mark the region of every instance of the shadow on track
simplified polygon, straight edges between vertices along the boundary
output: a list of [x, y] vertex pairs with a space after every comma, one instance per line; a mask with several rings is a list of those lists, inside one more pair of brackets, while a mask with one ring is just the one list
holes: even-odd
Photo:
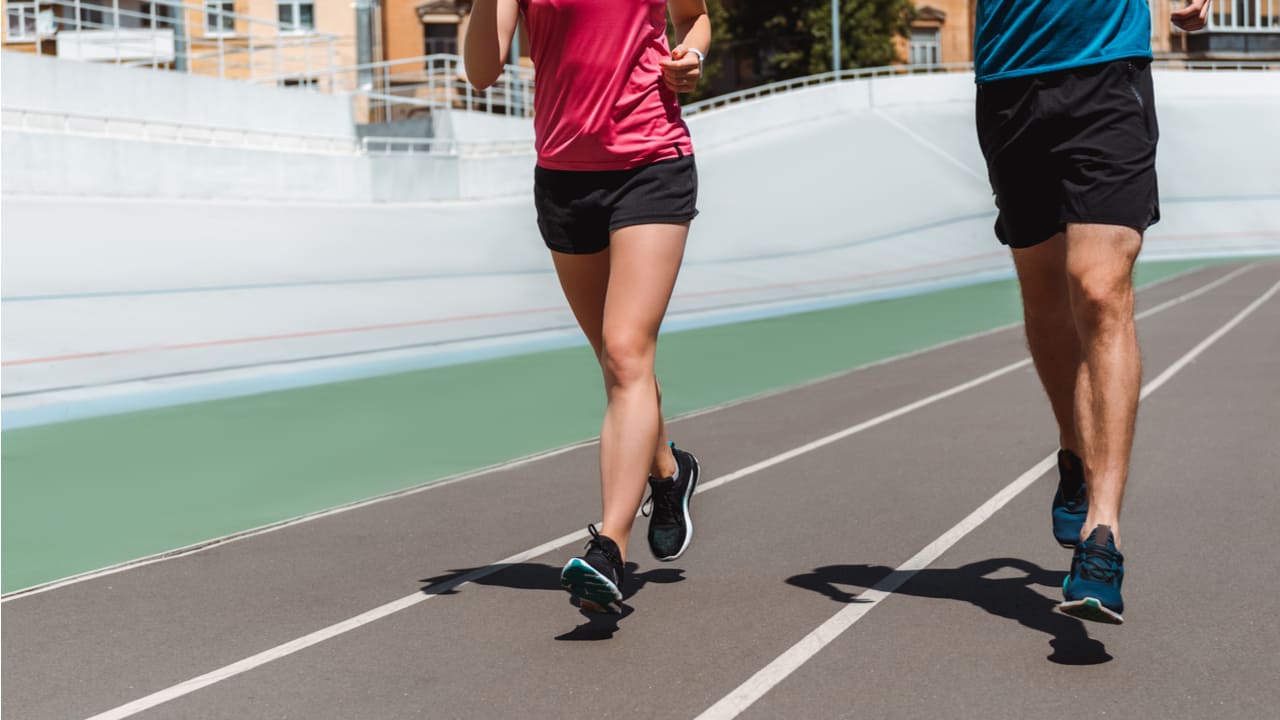
[[[1069, 665], [1091, 665], [1105, 663], [1112, 659], [1100, 641], [1090, 638], [1082, 622], [1055, 612], [1057, 602], [1042, 594], [1032, 586], [1040, 585], [1055, 590], [1060, 587], [1064, 572], [1049, 571], [1022, 559], [999, 558], [972, 563], [955, 569], [924, 568], [894, 592], [921, 597], [966, 601], [991, 614], [1017, 621], [1022, 626], [1050, 635], [1053, 652], [1046, 658], [1052, 662]], [[840, 603], [867, 602], [843, 588], [848, 586], [870, 588], [894, 571], [891, 567], [872, 565], [835, 565], [817, 568], [812, 572], [787, 579], [788, 584], [821, 593]], [[1006, 570], [998, 578], [988, 576]]]
[[[518, 563], [506, 565], [494, 573], [470, 581], [475, 584], [526, 590], [548, 590], [564, 592], [560, 584], [560, 568], [540, 563]], [[629, 616], [634, 610], [624, 602], [620, 614], [602, 614], [578, 610], [587, 621], [573, 629], [556, 637], [558, 641], [591, 641], [609, 639], [618, 631], [618, 623]], [[684, 569], [664, 567], [637, 573], [638, 565], [628, 562], [623, 588], [624, 600], [631, 597], [649, 583], [666, 584], [684, 581]], [[442, 575], [420, 580], [424, 584], [420, 591], [429, 595], [457, 595], [461, 579], [480, 568], [452, 570]]]

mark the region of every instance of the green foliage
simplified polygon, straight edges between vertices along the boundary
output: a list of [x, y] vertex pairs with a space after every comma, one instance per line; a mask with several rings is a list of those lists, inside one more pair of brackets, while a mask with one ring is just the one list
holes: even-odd
[[[831, 24], [829, 0], [707, 0], [713, 26], [713, 62], [708, 69], [709, 81], [703, 88], [715, 87], [719, 92], [734, 89], [716, 81], [728, 76], [737, 80], [736, 84], [753, 84], [823, 72], [831, 69]], [[894, 37], [908, 37], [916, 12], [913, 0], [841, 0], [841, 45], [842, 67], [847, 68], [889, 65], [899, 60], [894, 43]], [[727, 72], [729, 62], [745, 66], [746, 72]], [[751, 82], [745, 83], [743, 75], [749, 75]]]

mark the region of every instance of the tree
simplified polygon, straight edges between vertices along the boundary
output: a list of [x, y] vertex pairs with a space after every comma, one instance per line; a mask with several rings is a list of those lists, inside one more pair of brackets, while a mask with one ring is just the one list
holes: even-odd
[[[895, 37], [909, 38], [912, 22], [916, 16], [916, 5], [910, 0], [841, 0], [841, 65], [846, 68], [887, 66], [899, 60], [898, 51], [894, 43]], [[805, 4], [821, 6], [810, 7], [806, 14], [807, 26], [813, 28], [813, 41], [809, 58], [808, 73], [817, 73], [831, 70], [831, 26], [829, 1], [817, 0]]]
[[[773, 81], [831, 70], [831, 37], [830, 0], [708, 0], [715, 37], [716, 67], [708, 71], [714, 84], [717, 76], [733, 78], [737, 86], [740, 73], [725, 71], [730, 63], [745, 61], [750, 63], [754, 81]], [[894, 42], [896, 37], [908, 37], [916, 11], [913, 0], [841, 0], [841, 44], [842, 68], [889, 65], [899, 59]]]

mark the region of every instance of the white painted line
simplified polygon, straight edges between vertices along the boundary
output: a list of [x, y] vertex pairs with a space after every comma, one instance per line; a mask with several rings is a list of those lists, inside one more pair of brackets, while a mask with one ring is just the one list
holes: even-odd
[[1169, 381], [1173, 376], [1187, 365], [1192, 362], [1209, 347], [1245, 319], [1259, 307], [1266, 302], [1280, 290], [1280, 282], [1277, 282], [1266, 292], [1229, 321], [1183, 356], [1145, 386], [1140, 396], [1144, 398]]
[[[88, 720], [119, 720], [188, 694], [197, 690], [261, 666], [435, 597], [442, 590], [455, 588], [497, 572], [510, 564], [523, 562], [560, 548], [573, 542], [585, 540], [588, 533], [584, 530], [566, 535], [488, 566], [479, 568], [444, 585], [433, 587], [431, 594], [417, 592], [291, 641], [92, 717]], [[758, 472], [977, 386], [1031, 364], [1027, 359], [1012, 364], [794, 449], [716, 479], [701, 486], [697, 492], [702, 493]]]
[[[0, 604], [164, 561], [186, 556], [233, 542], [262, 535], [304, 523], [414, 494], [492, 473], [516, 468], [597, 443], [599, 439], [587, 439], [561, 447], [449, 477], [442, 478], [404, 489], [239, 532], [213, 538], [163, 552], [13, 591], [0, 597]], [[1018, 327], [1022, 323], [1012, 323], [848, 369], [797, 384], [757, 394], [668, 418], [668, 425], [732, 408], [848, 376], [852, 374], [964, 343]], [[1137, 315], [1141, 319], [1197, 296], [1254, 267], [1255, 263], [1240, 268], [1196, 290], [1157, 306]], [[1202, 266], [1181, 272], [1142, 286], [1139, 290], [1149, 290], [1206, 269]]]
[[[846, 606], [731, 692], [698, 716], [696, 720], [728, 720], [735, 718], [798, 669], [921, 570], [928, 566], [959, 541], [1002, 508], [1053, 467], [1056, 462], [1056, 450], [1037, 463], [946, 532], [858, 597], [858, 602]], [[1145, 398], [1159, 388], [1280, 290], [1280, 281], [1172, 364], [1142, 389], [1141, 397]]]
[[430, 592], [417, 592], [309, 634], [123, 705], [93, 716], [88, 720], [116, 720], [129, 717], [169, 701], [294, 653], [428, 600], [437, 595], [495, 573], [513, 564], [524, 562], [578, 540], [584, 540], [589, 533], [583, 530], [561, 537], [430, 588]]
[[855, 425], [767, 459], [716, 479], [701, 486], [697, 492], [709, 491], [733, 481], [785, 462], [831, 444], [909, 413], [983, 384], [1031, 364], [1031, 360], [1027, 358], [1010, 364], [971, 380]]
[[881, 110], [873, 108], [872, 113], [882, 119], [946, 161], [962, 170], [967, 174], [985, 183], [989, 180], [985, 174], [974, 169], [945, 150]]
[[1144, 319], [1151, 316], [1205, 294], [1256, 267], [1256, 262], [1240, 267], [1218, 279], [1185, 294], [1171, 299], [1136, 314], [1135, 319]]
[[586, 440], [551, 450], [537, 453], [455, 476], [448, 477], [389, 493], [239, 532], [214, 538], [153, 555], [14, 591], [0, 598], [0, 603], [7, 603], [83, 582], [190, 555], [238, 541], [263, 535], [289, 527], [434, 489], [491, 473], [509, 470], [595, 444], [599, 440]]
[[[120, 720], [186, 695], [197, 690], [243, 673], [426, 601], [446, 590], [453, 589], [495, 573], [512, 564], [524, 562], [586, 538], [588, 533], [584, 530], [568, 534], [431, 588], [431, 592], [417, 592], [335, 624], [131, 702], [93, 716], [88, 720]], [[975, 387], [1031, 364], [1029, 358], [1008, 365], [974, 379], [945, 390], [716, 479], [701, 486], [697, 492], [705, 492], [758, 472]]]
[[1039, 462], [977, 509], [869, 589], [859, 595], [856, 603], [849, 604], [700, 715], [695, 720], [725, 720], [736, 717], [829, 644], [920, 570], [926, 567], [967, 534], [982, 523], [1051, 468], [1056, 463], [1056, 452]]

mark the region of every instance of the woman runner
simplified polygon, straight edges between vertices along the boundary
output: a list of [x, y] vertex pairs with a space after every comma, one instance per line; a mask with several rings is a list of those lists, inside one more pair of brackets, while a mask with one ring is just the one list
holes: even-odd
[[[657, 336], [677, 278], [691, 221], [696, 216], [697, 176], [689, 130], [681, 118], [677, 94], [694, 90], [712, 37], [705, 0], [475, 0], [466, 39], [465, 60], [469, 82], [482, 90], [501, 75], [520, 14], [524, 18], [537, 77], [535, 89], [536, 166], [534, 196], [540, 232], [551, 253], [561, 287], [602, 368], [607, 404], [600, 440], [603, 523], [587, 527], [592, 536], [584, 555], [567, 562], [560, 581], [585, 610], [619, 612], [629, 537], [648, 477], [652, 504], [648, 541], [655, 558], [666, 562], [680, 557], [693, 537], [689, 506], [700, 473], [697, 458], [668, 441], [655, 371]], [[666, 35], [668, 11], [678, 44], [671, 50]]]

